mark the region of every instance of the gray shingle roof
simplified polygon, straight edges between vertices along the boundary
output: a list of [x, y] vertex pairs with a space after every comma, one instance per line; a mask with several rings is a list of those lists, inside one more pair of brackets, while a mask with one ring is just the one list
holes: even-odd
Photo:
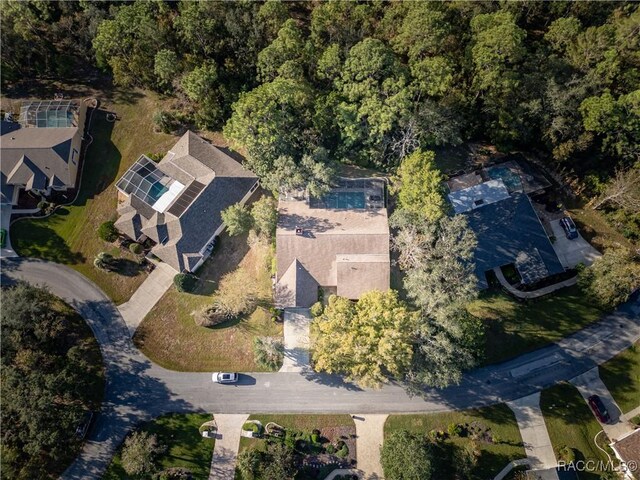
[[[257, 182], [257, 177], [251, 172], [243, 168], [241, 164], [191, 131], [184, 134], [156, 167], [165, 174], [186, 186], [160, 215], [149, 205], [132, 195], [128, 200], [142, 219], [142, 231], [155, 241], [160, 242], [152, 249], [153, 253], [179, 271], [192, 269], [204, 257], [200, 252], [222, 224], [221, 211], [233, 204], [240, 202]], [[202, 185], [202, 188], [189, 188], [193, 185]], [[180, 203], [185, 208], [172, 208]]]
[[545, 272], [549, 275], [560, 273], [564, 270], [539, 219], [527, 195], [515, 192], [510, 198], [463, 213], [468, 219], [469, 225], [475, 233], [478, 241], [474, 257], [476, 274], [480, 288], [488, 287], [485, 272], [509, 264], [517, 264], [523, 280], [530, 283], [539, 279]]
[[[0, 130], [1, 134], [0, 154], [2, 159], [0, 169], [6, 177], [6, 182], [3, 186], [3, 195], [9, 197], [8, 185], [25, 185], [29, 188], [45, 189], [49, 186], [61, 186], [74, 187], [77, 168], [70, 168], [69, 164], [73, 138], [83, 134], [84, 125], [77, 125], [78, 121], [84, 122], [85, 105], [72, 101], [66, 101], [74, 107], [74, 121], [71, 127], [49, 128], [21, 127], [19, 123], [2, 121]], [[11, 174], [17, 167], [17, 171]]]

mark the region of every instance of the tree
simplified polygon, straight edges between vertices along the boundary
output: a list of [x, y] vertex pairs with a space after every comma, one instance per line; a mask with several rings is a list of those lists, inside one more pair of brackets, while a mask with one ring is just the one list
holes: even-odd
[[160, 18], [168, 13], [168, 6], [162, 2], [136, 2], [130, 5], [123, 5], [119, 7], [113, 19], [103, 21], [99, 26], [93, 42], [97, 60], [99, 66], [107, 66], [111, 68], [116, 83], [125, 86], [135, 85], [140, 86], [151, 86], [155, 85], [154, 69], [155, 57], [162, 46], [167, 44], [166, 39], [166, 32], [163, 28], [164, 22], [159, 22]]
[[263, 196], [253, 204], [251, 212], [253, 227], [256, 233], [266, 236], [268, 238], [273, 238], [275, 235], [278, 217], [277, 204], [274, 198], [266, 196]]
[[594, 209], [598, 209], [608, 205], [614, 205], [623, 209], [631, 213], [640, 213], [640, 163], [625, 171], [620, 169], [616, 171], [615, 175], [607, 185], [604, 191], [591, 207]]
[[194, 290], [197, 283], [197, 277], [191, 274], [187, 273], [178, 273], [173, 277], [173, 282], [176, 288], [180, 292], [191, 292]]
[[209, 61], [194, 69], [190, 72], [184, 75], [181, 81], [181, 87], [189, 99], [193, 102], [198, 105], [196, 112], [195, 118], [199, 125], [205, 127], [214, 128], [219, 126], [223, 119], [223, 102], [219, 91], [218, 72], [218, 68], [214, 62]]
[[398, 184], [396, 188], [398, 193], [398, 201], [401, 208], [407, 211], [424, 217], [432, 222], [437, 221], [447, 213], [449, 203], [445, 200], [443, 183], [445, 178], [437, 168], [435, 164], [435, 154], [431, 151], [417, 150], [404, 159], [398, 168], [397, 177]]
[[264, 469], [261, 475], [261, 480], [293, 480], [297, 471], [295, 467], [293, 451], [285, 445], [276, 443], [269, 448], [268, 456], [268, 460]]
[[94, 266], [101, 270], [108, 271], [112, 269], [114, 265], [115, 260], [113, 256], [107, 252], [101, 252], [96, 255], [94, 262]]
[[228, 207], [221, 212], [222, 219], [230, 236], [234, 236], [242, 234], [246, 232], [251, 228], [253, 220], [252, 219], [251, 212], [243, 205], [237, 203]]
[[156, 456], [164, 450], [164, 447], [158, 444], [157, 437], [146, 432], [140, 431], [136, 431], [125, 439], [121, 454], [122, 465], [126, 473], [130, 475], [142, 475], [150, 473], [156, 468], [154, 463]]
[[392, 249], [399, 253], [398, 264], [405, 273], [404, 285], [409, 296], [426, 316], [435, 316], [448, 309], [450, 305], [467, 301], [475, 297], [476, 291], [476, 279], [474, 273], [473, 255], [477, 243], [474, 233], [468, 228], [465, 216], [441, 217], [437, 222], [431, 222], [421, 216], [402, 210], [397, 210], [390, 220], [391, 225], [398, 229], [392, 240]]
[[254, 337], [254, 355], [256, 363], [264, 368], [275, 371], [281, 366], [284, 356], [284, 346], [281, 340], [276, 337]]
[[426, 440], [424, 436], [415, 435], [405, 430], [394, 431], [386, 437], [380, 451], [380, 460], [383, 468], [385, 480], [428, 480], [432, 478], [433, 474], [433, 455], [429, 444]]
[[417, 315], [402, 302], [395, 291], [382, 292], [372, 291], [362, 295], [358, 302], [354, 304], [346, 298], [331, 296], [328, 304], [323, 313], [313, 324], [318, 333], [318, 338], [313, 355], [314, 362], [316, 369], [330, 373], [342, 373], [364, 386], [378, 386], [391, 378], [402, 379], [410, 369], [413, 355], [414, 332], [417, 324]]
[[384, 163], [384, 148], [397, 129], [409, 115], [411, 100], [411, 91], [408, 87], [408, 72], [387, 44], [377, 39], [367, 38], [350, 49], [343, 68], [341, 76], [336, 82], [344, 99], [337, 107], [337, 120], [341, 130], [345, 154], [357, 161], [368, 163], [376, 163], [380, 165]]
[[599, 303], [605, 308], [611, 309], [628, 300], [631, 294], [640, 284], [640, 259], [630, 251], [623, 248], [608, 249], [602, 257], [598, 259], [589, 267], [583, 267], [579, 272], [579, 285], [584, 288], [588, 295]]
[[254, 449], [247, 449], [240, 452], [237, 457], [236, 466], [236, 470], [240, 476], [240, 480], [256, 480], [259, 476], [259, 472], [261, 465], [264, 461], [264, 456], [262, 452]]
[[166, 87], [169, 87], [176, 76], [180, 69], [180, 64], [176, 54], [173, 50], [167, 49], [163, 49], [156, 54], [154, 62], [154, 72], [160, 84]]
[[98, 229], [98, 237], [107, 242], [114, 242], [118, 237], [118, 232], [115, 226], [113, 221], [108, 221], [101, 224]]
[[304, 37], [295, 20], [288, 18], [284, 23], [279, 31], [276, 39], [267, 47], [259, 53], [257, 66], [260, 77], [262, 81], [272, 81], [277, 77], [282, 66], [288, 62], [293, 62], [301, 65], [304, 61]]
[[625, 95], [621, 95], [616, 101], [609, 91], [605, 91], [601, 96], [595, 96], [584, 99], [580, 107], [580, 111], [583, 115], [584, 127], [587, 131], [595, 132], [601, 136], [605, 152], [624, 159], [635, 159], [640, 158], [640, 89]]
[[305, 153], [315, 149], [310, 133], [311, 109], [313, 105], [313, 93], [308, 85], [289, 79], [277, 78], [272, 82], [263, 84], [252, 91], [242, 94], [239, 99], [233, 106], [233, 114], [224, 128], [224, 134], [236, 148], [245, 148], [247, 152], [247, 165], [260, 179], [264, 179], [271, 172], [275, 161], [281, 156], [290, 157], [296, 161]]
[[60, 475], [77, 454], [81, 445], [75, 434], [77, 426], [81, 423], [84, 410], [98, 408], [104, 385], [104, 376], [99, 347], [90, 329], [83, 319], [67, 305], [44, 289], [20, 282], [14, 286], [2, 288], [0, 292], [1, 368], [2, 408], [0, 412], [0, 421], [4, 427], [2, 442], [2, 462], [3, 476], [19, 479], [44, 479]]

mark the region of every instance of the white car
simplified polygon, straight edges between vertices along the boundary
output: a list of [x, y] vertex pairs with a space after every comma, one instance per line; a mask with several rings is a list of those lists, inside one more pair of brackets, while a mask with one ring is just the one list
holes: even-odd
[[219, 383], [223, 384], [232, 383], [236, 383], [239, 377], [238, 373], [213, 372], [212, 379], [213, 383]]

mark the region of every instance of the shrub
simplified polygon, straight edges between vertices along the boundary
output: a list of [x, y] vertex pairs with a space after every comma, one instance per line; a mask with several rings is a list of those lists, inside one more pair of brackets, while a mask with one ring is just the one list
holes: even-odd
[[155, 435], [150, 435], [146, 432], [135, 432], [125, 440], [121, 455], [122, 465], [126, 473], [130, 475], [141, 475], [152, 472], [155, 468], [154, 461], [156, 456], [165, 449], [159, 445]]
[[557, 452], [558, 461], [559, 460], [563, 461], [568, 464], [575, 462], [576, 459], [575, 452], [573, 449], [567, 446], [562, 446], [564, 447], [559, 448]]
[[460, 425], [454, 423], [450, 423], [448, 426], [448, 433], [450, 437], [457, 437], [461, 435], [462, 429]]
[[141, 244], [137, 243], [134, 242], [129, 245], [129, 250], [133, 253], [137, 255], [141, 254], [143, 251], [143, 247]]
[[320, 443], [320, 435], [315, 433], [314, 432], [311, 436], [311, 442], [314, 443]]
[[108, 271], [112, 269], [115, 261], [114, 257], [110, 254], [106, 252], [101, 252], [94, 258], [94, 266], [101, 270]]
[[179, 292], [191, 292], [195, 288], [196, 282], [196, 277], [190, 274], [183, 273], [179, 273], [174, 276], [174, 284]]
[[48, 208], [49, 204], [47, 201], [42, 200], [37, 204], [37, 208], [41, 210], [45, 210]]
[[349, 452], [349, 450], [346, 444], [344, 444], [339, 450], [335, 452], [335, 455], [339, 458], [345, 458], [348, 456]]
[[114, 225], [114, 221], [108, 221], [101, 224], [98, 229], [98, 237], [107, 242], [114, 242], [118, 237], [118, 232]]
[[221, 216], [226, 228], [227, 232], [230, 236], [234, 236], [242, 234], [246, 232], [251, 228], [253, 221], [250, 211], [243, 205], [237, 203], [230, 206], [221, 212]]
[[324, 308], [321, 302], [316, 302], [311, 306], [310, 311], [311, 315], [315, 318], [319, 317], [322, 315]]
[[245, 423], [242, 428], [242, 430], [246, 431], [250, 431], [254, 433], [259, 434], [261, 431], [260, 425], [256, 423], [252, 422], [245, 422]]
[[279, 338], [273, 337], [256, 337], [254, 340], [254, 357], [256, 364], [260, 365], [261, 367], [275, 371], [279, 369], [283, 361], [284, 355], [284, 347], [283, 343]]
[[330, 455], [333, 455], [335, 452], [335, 447], [331, 444], [329, 444], [326, 448], [326, 453]]

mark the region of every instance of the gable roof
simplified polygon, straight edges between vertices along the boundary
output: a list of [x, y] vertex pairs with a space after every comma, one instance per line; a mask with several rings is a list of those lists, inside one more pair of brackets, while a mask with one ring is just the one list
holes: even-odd
[[[206, 255], [203, 251], [211, 238], [222, 225], [221, 211], [229, 206], [239, 202], [249, 193], [257, 181], [257, 177], [238, 162], [208, 142], [189, 130], [178, 141], [159, 163], [155, 167], [164, 179], [158, 179], [159, 185], [171, 187], [171, 182], [178, 182], [183, 186], [159, 212], [151, 205], [131, 194], [127, 200], [136, 212], [142, 225], [138, 235], [143, 233], [158, 243], [152, 248], [153, 253], [179, 271], [193, 269]], [[133, 219], [118, 219], [117, 225], [123, 223], [123, 233], [133, 231]], [[126, 171], [121, 180], [130, 173]]]
[[274, 297], [277, 308], [283, 308], [301, 306], [308, 307], [314, 304], [318, 299], [318, 283], [297, 259], [294, 260], [284, 273], [277, 284]]
[[539, 219], [527, 195], [520, 193], [514, 193], [509, 198], [463, 213], [467, 218], [469, 225], [476, 234], [478, 244], [474, 252], [475, 270], [480, 289], [488, 287], [484, 272], [509, 264], [515, 263], [525, 283], [532, 283], [546, 276], [563, 272], [564, 270]]

